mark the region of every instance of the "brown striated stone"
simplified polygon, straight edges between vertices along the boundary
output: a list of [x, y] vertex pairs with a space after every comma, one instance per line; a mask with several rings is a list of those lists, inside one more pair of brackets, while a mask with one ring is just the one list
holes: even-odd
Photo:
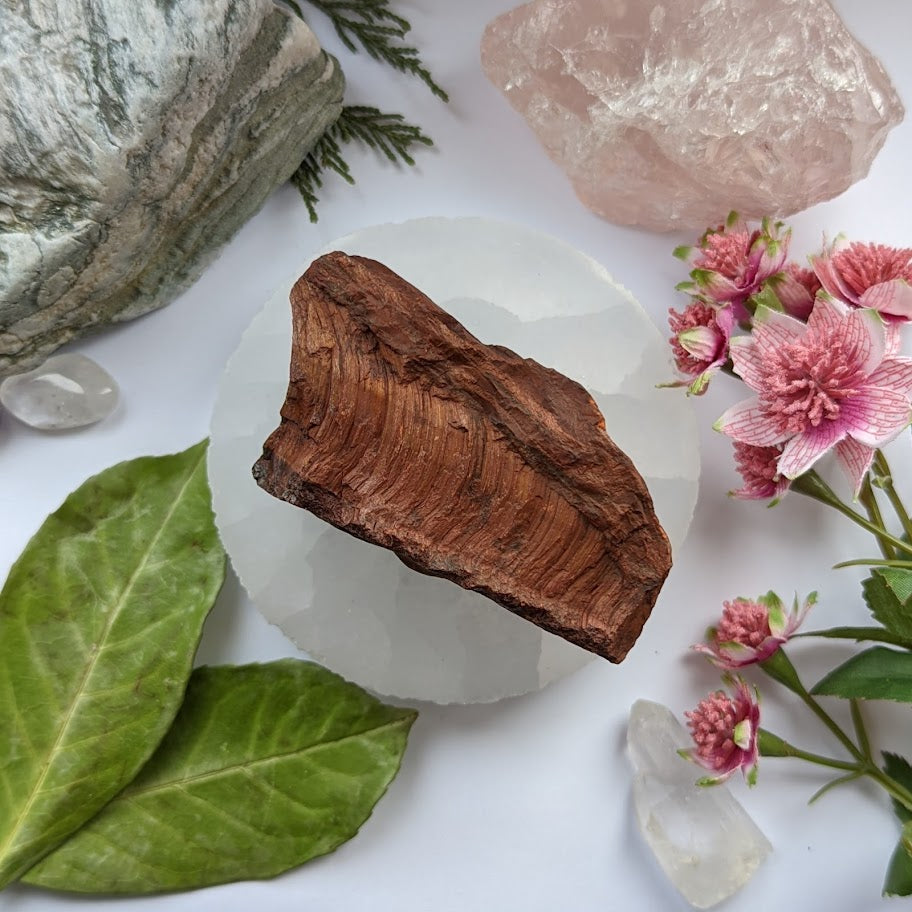
[[482, 344], [423, 294], [380, 263], [335, 252], [316, 260], [292, 289], [293, 338], [289, 388], [279, 428], [270, 435], [253, 470], [257, 482], [271, 494], [306, 509], [359, 538], [390, 548], [409, 566], [479, 592], [534, 623], [612, 661], [621, 661], [638, 636], [670, 567], [670, 549], [645, 484], [626, 455], [607, 436], [599, 409], [579, 383], [504, 348]]

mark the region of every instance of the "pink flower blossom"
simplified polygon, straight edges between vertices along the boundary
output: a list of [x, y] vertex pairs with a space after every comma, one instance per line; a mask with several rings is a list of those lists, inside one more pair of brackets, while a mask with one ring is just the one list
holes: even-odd
[[770, 283], [777, 297], [786, 313], [805, 322], [811, 313], [817, 293], [822, 287], [816, 273], [791, 261], [786, 265], [783, 271], [770, 278]]
[[734, 452], [736, 467], [744, 482], [743, 488], [730, 492], [732, 496], [741, 499], [771, 499], [777, 502], [788, 490], [790, 482], [779, 473], [778, 462], [783, 450], [781, 445], [760, 447], [734, 441]]
[[727, 676], [723, 679], [734, 690], [731, 696], [720, 690], [708, 695], [693, 711], [685, 713], [695, 746], [679, 753], [713, 773], [698, 782], [702, 785], [716, 784], [729, 778], [739, 768], [750, 786], [755, 784], [759, 757], [758, 738], [760, 716], [758, 696], [742, 679]]
[[699, 292], [715, 302], [732, 305], [738, 320], [746, 319], [748, 315], [742, 304], [751, 296], [758, 291], [765, 280], [781, 270], [786, 258], [791, 234], [790, 229], [779, 235], [783, 225], [764, 219], [760, 228], [752, 230], [732, 212], [726, 225], [706, 232], [696, 248], [679, 248], [675, 253], [680, 257], [688, 259], [694, 267], [691, 273], [693, 285]]
[[856, 242], [849, 243], [842, 239], [838, 239], [818, 256], [811, 258], [812, 265], [825, 290], [835, 297], [855, 307], [875, 309], [889, 321], [907, 321], [912, 319], [912, 248], [895, 248], [884, 245]]
[[765, 661], [771, 657], [795, 632], [812, 606], [816, 603], [816, 593], [811, 593], [800, 608], [796, 597], [790, 611], [786, 613], [782, 602], [775, 593], [770, 592], [755, 601], [739, 598], [724, 603], [722, 616], [717, 626], [709, 628], [706, 635], [707, 642], [693, 645], [692, 649], [707, 655], [714, 664], [725, 669], [734, 669]]
[[784, 445], [777, 467], [781, 476], [792, 480], [810, 469], [823, 454], [834, 448], [857, 492], [870, 465], [874, 450], [896, 437], [912, 421], [912, 359], [887, 355], [885, 326], [876, 311], [865, 309], [853, 310], [825, 295], [819, 296], [807, 324], [763, 306], [758, 307], [751, 336], [732, 338], [729, 348], [735, 370], [757, 395], [728, 409], [714, 427], [737, 441], [759, 447]]
[[703, 301], [693, 300], [682, 313], [669, 309], [669, 323], [672, 333], [670, 341], [676, 366], [682, 374], [690, 379], [689, 390], [692, 394], [699, 395], [705, 392], [712, 375], [728, 360], [728, 345], [734, 325], [734, 318], [730, 308], [717, 308]]

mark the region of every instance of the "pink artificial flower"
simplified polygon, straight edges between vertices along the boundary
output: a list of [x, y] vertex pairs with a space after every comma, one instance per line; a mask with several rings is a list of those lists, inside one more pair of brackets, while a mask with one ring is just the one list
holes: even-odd
[[783, 450], [781, 445], [759, 447], [734, 440], [733, 444], [736, 467], [744, 482], [744, 486], [737, 490], [730, 492], [731, 496], [741, 499], [772, 499], [774, 503], [783, 497], [790, 485], [789, 479], [783, 477], [779, 471], [778, 462]]
[[714, 427], [737, 441], [759, 447], [784, 445], [777, 469], [784, 478], [792, 480], [810, 469], [823, 454], [834, 448], [857, 493], [876, 449], [896, 437], [912, 421], [912, 359], [887, 355], [885, 324], [874, 310], [852, 310], [824, 294], [818, 297], [807, 324], [763, 306], [757, 308], [751, 335], [732, 339], [729, 347], [734, 369], [758, 396], [733, 406], [721, 416]]
[[707, 643], [695, 644], [692, 649], [707, 655], [714, 664], [724, 669], [734, 669], [765, 661], [771, 657], [795, 632], [812, 606], [816, 603], [816, 593], [811, 593], [800, 608], [796, 596], [790, 613], [786, 613], [782, 602], [775, 593], [770, 592], [755, 601], [739, 598], [724, 603], [722, 616], [717, 626], [709, 628], [706, 635]]
[[813, 270], [802, 267], [794, 262], [789, 262], [783, 271], [770, 278], [770, 283], [777, 297], [786, 313], [802, 321], [807, 320], [813, 308], [816, 296], [822, 287], [817, 275]]
[[699, 780], [698, 784], [709, 785], [720, 783], [730, 777], [734, 771], [741, 769], [749, 785], [755, 785], [759, 757], [758, 736], [760, 716], [758, 694], [740, 678], [725, 676], [724, 681], [734, 689], [731, 696], [720, 690], [708, 695], [693, 711], [685, 713], [695, 746], [679, 753], [708, 770], [713, 774]]
[[748, 298], [759, 290], [764, 281], [781, 270], [786, 259], [791, 233], [790, 229], [779, 235], [783, 225], [764, 219], [760, 228], [752, 230], [732, 212], [725, 226], [705, 232], [696, 248], [680, 248], [674, 252], [680, 257], [690, 260], [694, 268], [691, 274], [693, 285], [701, 294], [720, 304], [731, 304], [738, 322], [746, 319], [748, 314], [743, 305]]
[[912, 319], [912, 248], [895, 248], [884, 245], [856, 242], [849, 243], [840, 238], [835, 241], [818, 256], [811, 258], [811, 263], [825, 290], [835, 297], [855, 307], [875, 309], [889, 321], [907, 321]]
[[672, 333], [670, 341], [677, 369], [692, 381], [689, 385], [689, 393], [696, 395], [704, 393], [712, 376], [728, 359], [729, 342], [734, 325], [734, 317], [730, 308], [719, 309], [703, 301], [693, 300], [682, 313], [669, 309], [669, 323]]

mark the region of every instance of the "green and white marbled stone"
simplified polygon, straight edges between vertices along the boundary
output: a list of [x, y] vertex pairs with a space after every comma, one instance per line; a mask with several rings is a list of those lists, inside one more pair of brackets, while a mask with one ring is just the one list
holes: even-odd
[[33, 367], [61, 344], [99, 325], [131, 319], [167, 303], [196, 278], [216, 252], [294, 170], [341, 109], [344, 80], [336, 60], [324, 53], [307, 25], [267, 0], [0, 0], [0, 376]]

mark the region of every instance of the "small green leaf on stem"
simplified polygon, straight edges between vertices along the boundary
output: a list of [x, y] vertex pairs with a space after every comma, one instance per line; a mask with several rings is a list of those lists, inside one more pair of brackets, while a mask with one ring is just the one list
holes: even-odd
[[895, 567], [874, 570], [862, 584], [865, 601], [875, 619], [893, 634], [906, 640], [912, 640], [912, 570]]
[[827, 783], [815, 792], [808, 801], [808, 804], [813, 804], [834, 788], [839, 786], [856, 780], [863, 775], [861, 772], [851, 772], [833, 779]]
[[[883, 769], [887, 776], [896, 781], [907, 790], [912, 791], [912, 765], [902, 756], [889, 752], [883, 752], [884, 765]], [[894, 800], [893, 807], [896, 814], [901, 823], [905, 824], [912, 820], [912, 812], [902, 804]]]
[[25, 883], [69, 891], [97, 893], [149, 893], [270, 877], [333, 850], [356, 834], [397, 773], [416, 712], [386, 705], [325, 669], [308, 662], [287, 659], [261, 665], [197, 668], [190, 681], [185, 700], [168, 736], [134, 781], [74, 836], [27, 873]]
[[847, 699], [883, 699], [904, 702], [912, 702], [912, 653], [876, 646], [851, 658], [824, 677], [811, 691], [814, 695], [838, 696]]
[[883, 896], [907, 896], [912, 895], [912, 849], [910, 845], [912, 841], [912, 823], [907, 823], [904, 828], [903, 835], [896, 847], [889, 863], [883, 887]]

